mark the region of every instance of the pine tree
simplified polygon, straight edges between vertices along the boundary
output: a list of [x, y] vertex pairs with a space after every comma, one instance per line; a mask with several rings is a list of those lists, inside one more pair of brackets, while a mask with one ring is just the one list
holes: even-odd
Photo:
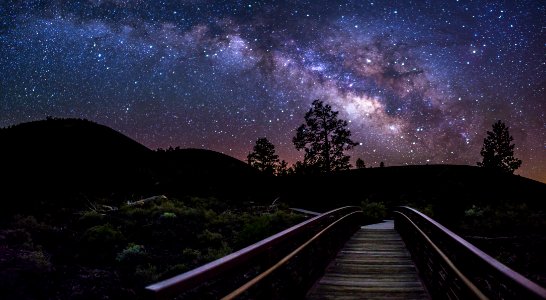
[[360, 158], [359, 157], [356, 161], [356, 167], [357, 169], [361, 169], [366, 167], [365, 164], [365, 162]]
[[275, 175], [280, 176], [284, 176], [289, 174], [289, 169], [288, 164], [284, 159], [277, 164], [275, 172]]
[[319, 99], [312, 102], [312, 108], [305, 114], [305, 123], [300, 126], [297, 130], [296, 136], [292, 139], [297, 150], [305, 149], [303, 164], [307, 170], [316, 170], [313, 172], [329, 172], [350, 169], [350, 164], [349, 162], [350, 156], [344, 154], [344, 150], [349, 150], [358, 144], [350, 139], [351, 133], [347, 128], [348, 124], [347, 121], [338, 119], [338, 112], [332, 110], [331, 105], [325, 105]]
[[247, 160], [250, 165], [265, 173], [272, 175], [276, 173], [279, 163], [279, 157], [275, 153], [275, 147], [268, 139], [264, 137], [265, 138], [258, 138], [253, 148], [253, 152], [249, 153], [247, 157]]
[[497, 169], [505, 172], [512, 173], [521, 166], [522, 161], [514, 157], [514, 149], [515, 145], [510, 143], [514, 140], [513, 139], [509, 132], [509, 128], [500, 120], [493, 124], [493, 131], [487, 131], [487, 136], [484, 140], [484, 144], [480, 153], [483, 158], [482, 162], [477, 162], [478, 166], [483, 167]]

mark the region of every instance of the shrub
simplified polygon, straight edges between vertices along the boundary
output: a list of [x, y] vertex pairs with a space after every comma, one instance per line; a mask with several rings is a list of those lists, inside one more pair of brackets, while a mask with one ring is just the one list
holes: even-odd
[[16, 245], [21, 246], [26, 249], [34, 249], [34, 244], [30, 233], [24, 229], [9, 229], [0, 231], [0, 244], [9, 245]]
[[212, 261], [225, 256], [228, 255], [234, 251], [224, 242], [223, 242], [219, 248], [209, 248], [207, 249], [207, 253], [204, 258], [206, 262]]
[[121, 232], [114, 228], [109, 224], [103, 224], [105, 225], [100, 225], [89, 228], [84, 234], [82, 238], [85, 241], [90, 244], [95, 244], [100, 243], [104, 245], [107, 244], [116, 244], [124, 238]]
[[477, 207], [476, 205], [472, 205], [472, 207], [464, 212], [466, 218], [467, 217], [482, 217], [484, 213], [485, 209], [483, 208]]
[[79, 225], [83, 227], [83, 228], [87, 227], [87, 228], [98, 225], [103, 224], [106, 216], [104, 214], [94, 211], [87, 211], [82, 214], [82, 215], [78, 220]]
[[220, 245], [223, 239], [223, 238], [222, 234], [214, 232], [212, 232], [207, 229], [205, 229], [198, 237], [200, 243], [206, 246], [216, 246]]
[[139, 282], [146, 284], [149, 284], [158, 281], [159, 279], [160, 274], [159, 274], [156, 266], [149, 264], [144, 264], [146, 265], [141, 265], [137, 266], [135, 272], [135, 276]]
[[168, 278], [185, 272], [189, 270], [188, 266], [185, 264], [174, 264], [176, 265], [168, 266], [167, 268], [160, 276], [160, 278]]
[[271, 217], [268, 215], [263, 215], [261, 216], [255, 217], [244, 224], [241, 230], [237, 235], [237, 245], [240, 247], [248, 245], [258, 241], [263, 238], [268, 236], [269, 230], [270, 221]]
[[49, 259], [44, 253], [42, 250], [37, 250], [35, 251], [21, 252], [20, 258], [33, 266], [33, 269], [43, 271], [50, 271], [52, 267], [52, 266]]
[[177, 215], [175, 213], [169, 212], [164, 212], [160, 217], [160, 218], [167, 219], [173, 219], [177, 218]]
[[175, 213], [171, 212], [163, 212], [159, 217], [159, 223], [167, 225], [172, 224], [174, 224], [177, 220], [177, 216]]
[[131, 261], [137, 260], [143, 257], [147, 254], [146, 253], [144, 246], [132, 243], [130, 243], [127, 247], [117, 254], [116, 259], [118, 262]]
[[184, 261], [188, 263], [188, 265], [194, 266], [198, 264], [202, 261], [203, 257], [200, 251], [196, 249], [189, 248], [185, 248], [182, 252], [182, 256]]
[[387, 210], [383, 202], [370, 202], [366, 200], [361, 203], [361, 204], [364, 215], [364, 222], [369, 223], [374, 223], [381, 222], [387, 215]]
[[33, 216], [27, 216], [15, 215], [14, 218], [13, 225], [18, 228], [23, 228], [32, 233], [42, 232], [52, 229], [47, 224], [40, 222]]
[[278, 211], [277, 212], [264, 214], [257, 216], [245, 216], [249, 219], [243, 222], [243, 226], [236, 238], [238, 247], [246, 246], [265, 238], [291, 226], [294, 225], [303, 219], [300, 215]]
[[105, 225], [100, 225], [89, 228], [83, 235], [81, 240], [82, 244], [81, 253], [85, 257], [92, 260], [97, 261], [109, 262], [114, 259], [116, 250], [119, 249], [124, 242], [124, 237], [122, 233], [109, 224], [103, 224]]
[[192, 197], [188, 199], [188, 203], [193, 207], [204, 210], [213, 210], [217, 212], [223, 211], [229, 208], [226, 202], [218, 199], [214, 197], [200, 198], [202, 197]]
[[433, 208], [431, 204], [429, 204], [418, 210], [429, 217], [433, 218], [434, 216], [434, 212]]

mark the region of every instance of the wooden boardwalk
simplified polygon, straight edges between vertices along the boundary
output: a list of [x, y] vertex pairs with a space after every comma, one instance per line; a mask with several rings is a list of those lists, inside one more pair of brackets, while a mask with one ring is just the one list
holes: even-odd
[[395, 230], [392, 221], [380, 224], [363, 227], [352, 236], [329, 265], [323, 277], [318, 280], [308, 293], [306, 299], [314, 300], [319, 299], [429, 299], [409, 254], [402, 240]]

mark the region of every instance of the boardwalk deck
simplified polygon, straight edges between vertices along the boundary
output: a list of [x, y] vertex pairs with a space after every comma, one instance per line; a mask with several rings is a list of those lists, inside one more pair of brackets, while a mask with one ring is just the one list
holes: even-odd
[[325, 299], [430, 299], [417, 275], [415, 267], [407, 250], [399, 235], [394, 229], [392, 221], [363, 227], [352, 236], [329, 265], [323, 277], [318, 280], [308, 293], [306, 299], [312, 300]]

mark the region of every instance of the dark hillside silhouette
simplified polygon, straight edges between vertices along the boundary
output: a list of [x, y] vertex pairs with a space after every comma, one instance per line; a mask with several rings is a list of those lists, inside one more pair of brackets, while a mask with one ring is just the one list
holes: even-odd
[[[228, 196], [234, 194], [240, 199], [241, 192], [250, 190], [247, 179], [260, 180], [260, 176], [254, 176], [257, 172], [245, 163], [236, 159], [210, 150], [186, 149], [165, 152], [153, 151], [120, 133], [110, 128], [90, 121], [78, 119], [49, 119], [31, 122], [0, 129], [0, 164], [2, 169], [0, 180], [3, 197], [2, 206], [14, 208], [39, 209], [40, 204], [59, 204], [80, 206], [86, 204], [82, 198], [93, 195], [122, 200], [137, 197], [168, 193], [187, 195]], [[249, 186], [259, 188], [259, 184]], [[9, 201], [15, 198], [21, 201]]]
[[56, 119], [48, 118], [47, 120], [25, 123], [0, 130], [0, 159], [3, 171], [0, 179], [4, 187], [3, 192], [25, 198], [24, 195], [28, 195], [38, 201], [37, 196], [42, 197], [49, 195], [61, 198], [78, 193], [120, 192], [131, 186], [145, 189], [153, 183], [148, 167], [152, 151], [120, 133], [110, 128], [90, 121], [78, 119]]
[[290, 176], [283, 178], [278, 178], [284, 188], [281, 196], [284, 201], [288, 201], [291, 205], [324, 211], [334, 207], [345, 205], [358, 205], [365, 200], [382, 202], [389, 206], [411, 203], [415, 206], [424, 205], [432, 205], [436, 207], [439, 213], [445, 212], [445, 218], [456, 215], [456, 211], [467, 209], [473, 204], [495, 205], [504, 202], [525, 203], [531, 207], [546, 209], [546, 184], [522, 177], [490, 169], [471, 166], [455, 165], [423, 165], [421, 166], [397, 166], [378, 168], [357, 169], [330, 174], [306, 176]]
[[170, 151], [159, 150], [155, 153], [154, 162], [158, 180], [155, 189], [159, 192], [167, 191], [180, 195], [221, 196], [241, 201], [246, 199], [242, 199], [241, 195], [267, 195], [267, 189], [260, 189], [264, 184], [265, 177], [257, 170], [242, 161], [218, 152], [202, 149], [174, 149]]
[[161, 194], [208, 196], [218, 196], [240, 202], [262, 200], [269, 203], [278, 196], [292, 205], [306, 208], [327, 209], [346, 204], [359, 204], [364, 200], [384, 202], [388, 205], [409, 202], [417, 204], [421, 202], [434, 203], [448, 214], [453, 205], [463, 210], [467, 204], [522, 200], [533, 205], [545, 206], [546, 185], [532, 180], [486, 168], [466, 166], [434, 165], [356, 169], [325, 175], [304, 175], [275, 178], [264, 176], [244, 162], [214, 151], [198, 149], [173, 149], [169, 151], [153, 151], [112, 129], [86, 120], [70, 119], [48, 119], [0, 129], [0, 153], [2, 197], [2, 206], [32, 208], [34, 204], [51, 204], [57, 201], [69, 201], [63, 204], [84, 205], [81, 195], [101, 196], [120, 201]]
[[245, 163], [237, 159], [222, 153], [205, 149], [188, 148], [184, 149], [176, 149], [169, 151], [158, 150], [157, 152], [162, 159], [166, 159], [170, 162], [176, 163], [177, 172], [186, 171], [190, 172], [194, 175], [201, 176], [210, 176], [243, 175], [254, 175], [259, 173]]

